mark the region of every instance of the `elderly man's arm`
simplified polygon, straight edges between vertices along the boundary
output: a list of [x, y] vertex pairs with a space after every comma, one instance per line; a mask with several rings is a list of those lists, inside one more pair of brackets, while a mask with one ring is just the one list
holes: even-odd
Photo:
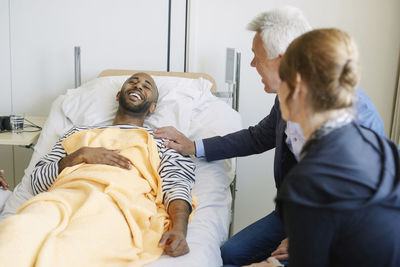
[[162, 236], [159, 245], [164, 247], [165, 253], [174, 257], [189, 253], [189, 248], [186, 241], [186, 237], [188, 220], [189, 215], [192, 209], [192, 205], [191, 190], [195, 181], [195, 165], [192, 160], [188, 157], [183, 156], [175, 151], [164, 146], [161, 140], [157, 140], [158, 149], [161, 160], [159, 170], [160, 176], [162, 180], [163, 196], [163, 200], [172, 223], [171, 229]]

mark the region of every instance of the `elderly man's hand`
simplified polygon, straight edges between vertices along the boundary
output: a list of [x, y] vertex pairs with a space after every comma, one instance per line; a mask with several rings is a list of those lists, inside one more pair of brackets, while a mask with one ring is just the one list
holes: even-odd
[[183, 134], [173, 127], [171, 126], [166, 126], [168, 127], [163, 127], [159, 128], [155, 131], [154, 132], [154, 137], [157, 138], [167, 139], [170, 141], [163, 143], [169, 148], [171, 148], [175, 150], [184, 155], [193, 155], [197, 152], [195, 150], [195, 146], [194, 142], [189, 139]]
[[181, 231], [177, 230], [172, 230], [163, 234], [163, 235], [159, 243], [160, 248], [161, 247], [165, 246], [164, 250], [167, 255], [175, 257], [183, 255], [188, 253], [189, 252], [189, 248], [187, 243], [186, 240], [185, 234]]
[[272, 256], [279, 260], [288, 260], [289, 258], [289, 254], [288, 249], [289, 243], [288, 238], [284, 238], [286, 239], [282, 240], [280, 244], [277, 249], [273, 252], [272, 252], [271, 256]]
[[4, 170], [0, 170], [0, 186], [2, 186], [3, 190], [7, 190], [9, 187], [9, 186], [6, 182], [4, 175]]
[[242, 266], [245, 267], [276, 267], [283, 266], [278, 260], [273, 257], [269, 257], [267, 260], [259, 263], [255, 263], [250, 265]]

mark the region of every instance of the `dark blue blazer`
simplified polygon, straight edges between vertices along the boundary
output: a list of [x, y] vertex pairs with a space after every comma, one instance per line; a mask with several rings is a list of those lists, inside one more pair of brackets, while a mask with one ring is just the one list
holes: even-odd
[[[269, 115], [267, 116], [256, 125], [224, 136], [219, 136], [203, 139], [206, 160], [211, 161], [235, 157], [239, 157], [262, 153], [268, 150], [275, 148], [274, 167], [274, 175], [276, 187], [279, 188], [285, 176], [289, 171], [297, 162], [294, 156], [288, 147], [285, 141], [286, 137], [285, 131], [286, 127], [286, 123], [282, 118], [280, 110], [278, 97], [276, 97], [274, 106], [272, 108]], [[369, 97], [359, 88], [357, 90], [357, 101], [355, 106], [357, 117], [357, 122], [364, 126], [373, 130], [381, 135], [385, 135], [383, 122]]]
[[400, 261], [400, 152], [396, 144], [376, 133], [353, 122], [331, 131], [331, 132], [308, 144], [307, 153], [302, 159], [288, 174], [278, 192], [277, 201], [278, 211], [285, 225], [285, 231], [290, 239], [289, 253], [290, 257], [290, 266], [302, 266], [313, 267], [334, 266], [347, 267], [360, 266], [364, 267], [383, 266], [400, 267]]

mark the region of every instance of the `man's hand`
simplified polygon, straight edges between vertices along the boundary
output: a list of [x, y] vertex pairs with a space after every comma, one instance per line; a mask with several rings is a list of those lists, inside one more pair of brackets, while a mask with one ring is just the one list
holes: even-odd
[[190, 205], [185, 200], [177, 199], [170, 202], [168, 209], [168, 213], [170, 217], [172, 225], [172, 229], [168, 232], [164, 233], [159, 243], [159, 248], [164, 246], [164, 250], [167, 255], [175, 257], [183, 255], [189, 253], [189, 248], [187, 243], [186, 238], [188, 219], [190, 212]]
[[2, 186], [3, 190], [7, 190], [9, 187], [9, 186], [6, 182], [5, 177], [3, 176], [4, 174], [4, 170], [0, 170], [0, 186]]
[[189, 139], [183, 134], [171, 126], [166, 126], [168, 127], [163, 127], [159, 128], [155, 131], [154, 132], [154, 137], [156, 138], [160, 138], [167, 139], [170, 141], [163, 143], [169, 148], [171, 148], [175, 150], [184, 155], [195, 155], [196, 151], [195, 150], [195, 143]]
[[289, 245], [288, 238], [283, 239], [278, 247], [275, 251], [271, 253], [271, 257], [272, 256], [279, 260], [288, 260], [289, 258], [288, 247]]
[[189, 252], [189, 248], [187, 243], [185, 234], [181, 231], [171, 230], [171, 231], [164, 233], [159, 243], [160, 248], [161, 247], [165, 246], [164, 250], [167, 255], [175, 257], [183, 255], [188, 253]]
[[250, 265], [242, 266], [245, 267], [276, 267], [283, 266], [278, 260], [273, 257], [269, 257], [267, 260], [267, 261], [260, 262], [258, 263], [254, 263]]
[[132, 164], [130, 160], [119, 154], [119, 150], [110, 150], [100, 147], [83, 147], [78, 150], [74, 152], [62, 159], [59, 163], [59, 174], [64, 168], [73, 166], [81, 163], [96, 164], [102, 164], [109, 165], [126, 169], [131, 169]]

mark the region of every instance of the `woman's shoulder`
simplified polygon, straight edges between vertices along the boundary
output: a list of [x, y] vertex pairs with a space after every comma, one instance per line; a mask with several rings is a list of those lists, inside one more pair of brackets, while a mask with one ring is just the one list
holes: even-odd
[[281, 198], [311, 206], [318, 205], [335, 205], [335, 200], [351, 197], [356, 195], [366, 197], [375, 189], [379, 180], [380, 172], [383, 166], [381, 162], [381, 155], [375, 146], [375, 142], [373, 136], [369, 136], [369, 133], [364, 134], [366, 138], [362, 137], [363, 130], [356, 125], [349, 124], [328, 134], [313, 144], [305, 156], [289, 173], [285, 178], [280, 193]]

